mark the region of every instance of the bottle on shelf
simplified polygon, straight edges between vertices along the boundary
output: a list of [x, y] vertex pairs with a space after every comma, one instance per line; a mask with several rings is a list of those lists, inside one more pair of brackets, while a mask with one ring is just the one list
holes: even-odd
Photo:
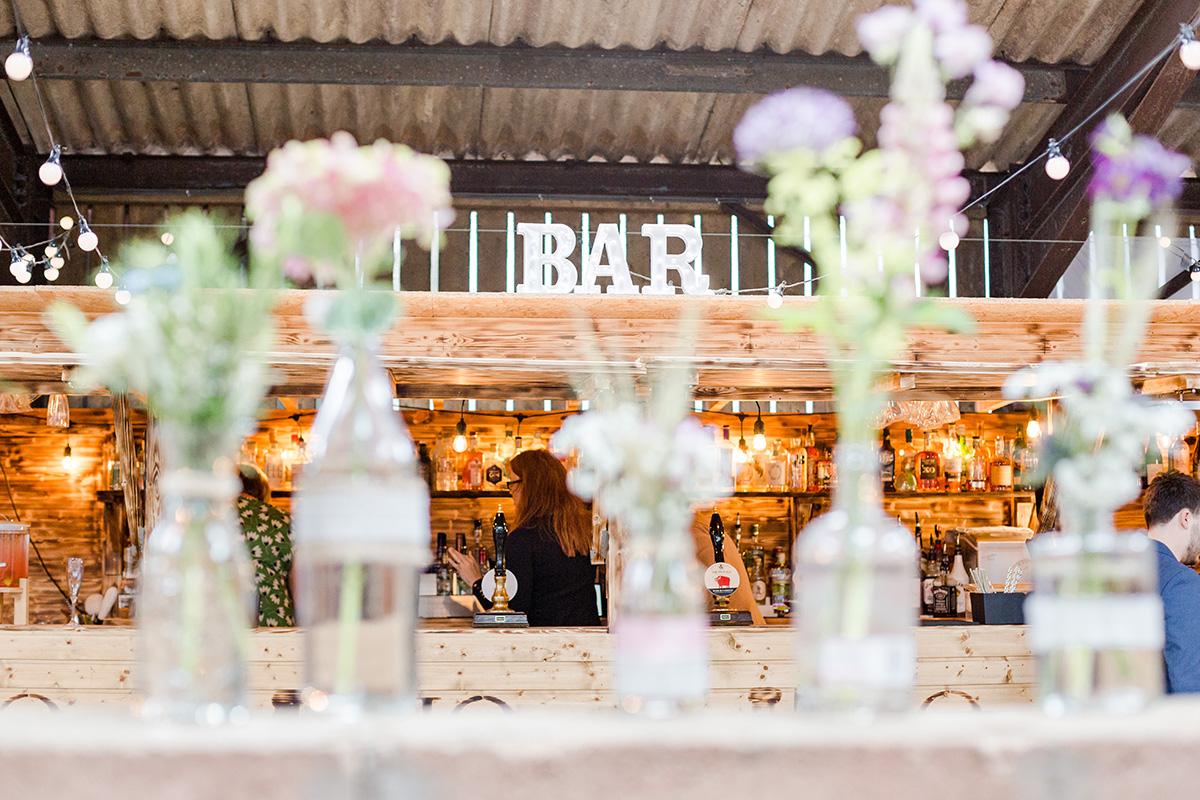
[[[471, 593], [471, 587], [456, 571], [452, 570], [453, 594], [457, 596], [467, 595]], [[460, 554], [469, 555], [466, 543], [466, 535], [463, 533], [456, 533], [455, 548]]]
[[484, 469], [483, 462], [483, 453], [479, 446], [478, 433], [472, 432], [468, 439], [468, 449], [463, 453], [462, 482], [463, 488], [469, 491], [479, 491], [483, 486]]
[[517, 448], [512, 429], [506, 427], [504, 439], [498, 444], [498, 456], [504, 461], [506, 461], [514, 456], [517, 452]]
[[1174, 437], [1168, 452], [1168, 468], [1186, 474], [1190, 474], [1190, 452], [1183, 435]]
[[916, 455], [917, 471], [917, 487], [920, 492], [935, 492], [940, 491], [942, 474], [941, 457], [932, 442], [931, 433], [927, 431], [924, 435], [923, 449]]
[[500, 490], [500, 484], [504, 482], [505, 476], [503, 462], [499, 454], [499, 446], [493, 442], [484, 455], [484, 488], [490, 490]]
[[807, 449], [804, 443], [803, 437], [797, 439], [793, 439], [788, 454], [788, 488], [795, 492], [804, 492], [809, 491]]
[[788, 459], [782, 448], [780, 440], [775, 440], [770, 449], [766, 464], [766, 486], [771, 491], [787, 491]]
[[544, 433], [544, 429], [537, 429], [534, 434], [533, 441], [529, 449], [547, 449]]
[[980, 437], [976, 436], [972, 441], [972, 457], [968, 471], [967, 491], [982, 492], [987, 491], [990, 467], [990, 456], [987, 450], [982, 444]]
[[895, 491], [900, 492], [912, 492], [917, 490], [918, 486], [916, 458], [917, 453], [912, 443], [912, 429], [905, 429], [905, 444], [896, 451], [896, 460]]
[[1013, 491], [1013, 462], [1008, 455], [1005, 441], [1002, 436], [997, 436], [995, 440], [995, 447], [990, 466], [989, 481], [991, 492]]
[[473, 525], [474, 551], [482, 572], [486, 572], [491, 566], [487, 549], [482, 540], [482, 519], [475, 519]]
[[1033, 471], [1030, 467], [1030, 455], [1031, 449], [1026, 438], [1024, 426], [1018, 424], [1011, 448], [1011, 456], [1013, 468], [1013, 490], [1024, 490], [1030, 488], [1033, 477]]
[[726, 492], [732, 491], [735, 487], [735, 462], [734, 452], [736, 448], [730, 434], [730, 426], [722, 426], [720, 438], [718, 442], [718, 455], [716, 467], [717, 472], [715, 483], [717, 489]]
[[932, 616], [941, 618], [957, 616], [958, 590], [949, 577], [950, 565], [949, 558], [943, 555], [938, 567], [938, 573], [931, 591], [932, 597]]
[[437, 545], [435, 561], [436, 591], [437, 596], [447, 596], [453, 594], [452, 571], [449, 566], [447, 551], [447, 534], [441, 531], [437, 536]]
[[942, 464], [944, 479], [944, 491], [949, 492], [958, 492], [962, 490], [964, 466], [962, 441], [955, 434], [953, 426], [948, 429], [942, 452]]
[[285, 485], [285, 466], [282, 456], [282, 449], [278, 441], [275, 429], [270, 429], [269, 434], [269, 443], [265, 458], [264, 470], [271, 490], [282, 490]]
[[460, 476], [455, 467], [455, 458], [456, 454], [452, 446], [452, 437], [449, 429], [445, 429], [435, 449], [434, 461], [435, 465], [437, 487], [438, 491], [456, 491], [459, 487]]
[[966, 614], [968, 602], [968, 594], [965, 587], [969, 581], [969, 577], [964, 565], [961, 550], [956, 544], [954, 560], [949, 576], [949, 581], [957, 588], [956, 607], [956, 614], [961, 617]]
[[835, 482], [834, 462], [831, 448], [829, 449], [822, 449], [816, 466], [816, 490], [822, 492], [831, 492]]
[[890, 492], [895, 490], [895, 479], [896, 453], [891, 443], [890, 432], [886, 428], [883, 432], [882, 444], [879, 451], [881, 481], [883, 491]]
[[752, 523], [750, 527], [750, 544], [746, 551], [746, 556], [749, 560], [747, 569], [750, 580], [750, 589], [756, 603], [763, 604], [768, 601], [768, 591], [767, 576], [765, 564], [765, 552], [759, 541], [760, 527], [759, 523]]
[[1164, 466], [1163, 455], [1156, 436], [1152, 436], [1148, 442], [1146, 447], [1145, 470], [1144, 486], [1149, 486], [1157, 476], [1164, 471]]
[[[740, 512], [735, 515], [735, 523], [733, 529], [733, 538], [735, 546], [740, 556], [742, 553], [742, 546], [741, 542], [742, 538], [742, 525], [740, 519]], [[745, 559], [743, 559], [745, 564]]]
[[785, 547], [776, 547], [774, 553], [774, 561], [770, 573], [770, 583], [771, 603], [777, 616], [786, 616], [790, 611], [792, 579], [792, 572], [788, 564], [787, 553]]
[[805, 439], [805, 445], [807, 457], [808, 476], [807, 477], [807, 491], [814, 492], [818, 490], [817, 471], [817, 465], [820, 458], [820, 452], [817, 447], [813, 425], [808, 424]]
[[418, 458], [421, 475], [430, 490], [434, 490], [434, 468], [428, 445], [422, 441], [417, 444], [418, 450]]

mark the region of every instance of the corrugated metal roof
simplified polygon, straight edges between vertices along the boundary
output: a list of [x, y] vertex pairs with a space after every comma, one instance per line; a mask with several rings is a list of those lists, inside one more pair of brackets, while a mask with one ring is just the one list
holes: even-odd
[[[289, 139], [325, 136], [345, 128], [364, 141], [383, 137], [449, 158], [563, 158], [703, 163], [732, 161], [731, 131], [756, 96], [728, 94], [431, 87], [199, 84], [43, 81], [45, 100], [55, 138], [76, 153], [261, 155]], [[555, 0], [254, 0], [16, 0], [24, 24], [33, 37], [388, 42], [405, 41], [508, 44], [724, 50], [858, 54], [854, 18], [881, 5], [881, 0], [659, 0]], [[1141, 0], [972, 0], [969, 16], [990, 29], [1001, 53], [1010, 59], [1091, 63], [1104, 52]], [[968, 153], [968, 167], [990, 164], [1001, 170], [1024, 158], [1059, 113], [1056, 106], [1027, 105], [1019, 110], [1001, 142]], [[25, 82], [2, 100], [41, 153], [50, 149], [30, 83]], [[865, 141], [873, 141], [880, 99], [855, 99]], [[0, 3], [0, 31], [14, 32], [11, 8]]]

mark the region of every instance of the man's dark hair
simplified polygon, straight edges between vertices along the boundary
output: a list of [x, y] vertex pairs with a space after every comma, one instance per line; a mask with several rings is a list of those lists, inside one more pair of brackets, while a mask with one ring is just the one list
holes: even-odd
[[1143, 512], [1148, 527], [1166, 523], [1182, 510], [1187, 509], [1194, 513], [1200, 513], [1200, 482], [1185, 473], [1174, 470], [1158, 475], [1143, 494]]

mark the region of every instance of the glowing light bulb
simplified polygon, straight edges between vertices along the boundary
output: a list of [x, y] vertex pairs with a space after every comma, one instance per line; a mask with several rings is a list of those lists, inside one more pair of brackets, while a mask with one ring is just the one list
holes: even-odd
[[69, 216], [64, 216], [60, 218], [59, 225], [65, 230], [70, 230], [74, 225], [74, 219]]
[[60, 256], [55, 255], [49, 259], [49, 265], [55, 269], [61, 270], [65, 264], [65, 260]]
[[63, 174], [63, 170], [61, 166], [61, 146], [55, 145], [47, 159], [39, 168], [39, 178], [46, 186], [53, 186], [57, 184], [62, 180]]
[[131, 299], [131, 293], [125, 289], [118, 289], [114, 295], [114, 301], [120, 305], [125, 305], [129, 303]]
[[22, 251], [21, 259], [25, 264], [30, 265], [34, 263], [36, 259], [32, 254]]
[[101, 271], [97, 273], [94, 279], [95, 285], [100, 288], [105, 289], [110, 288], [113, 283], [113, 276], [111, 272], [102, 269]]
[[24, 263], [17, 252], [13, 250], [13, 255], [10, 264], [10, 273], [15, 277], [17, 274], [25, 269]]
[[95, 250], [98, 245], [98, 237], [90, 228], [85, 220], [80, 220], [78, 237], [77, 241], [81, 250], [89, 252]]
[[748, 455], [746, 447], [746, 443], [744, 439], [739, 439], [739, 446], [733, 451], [733, 459], [735, 463], [743, 464], [748, 461]]
[[64, 452], [62, 460], [62, 465], [63, 469], [69, 472], [73, 470], [74, 462], [71, 452], [71, 450], [69, 443], [64, 449]]
[[774, 309], [782, 308], [783, 303], [783, 297], [781, 292], [776, 289], [769, 289], [767, 296], [767, 304], [769, 308]]
[[43, 273], [47, 281], [55, 281], [59, 276], [59, 269], [53, 266], [48, 266]]
[[18, 282], [22, 284], [26, 284], [30, 282], [31, 278], [31, 273], [27, 270], [21, 270], [15, 274], [15, 277]]
[[1062, 180], [1069, 174], [1070, 168], [1070, 162], [1062, 153], [1057, 139], [1051, 138], [1048, 145], [1048, 158], [1045, 167], [1046, 174], [1053, 180]]
[[49, 258], [57, 255], [58, 251], [57, 247], [52, 244], [46, 247], [44, 251], [46, 257]]
[[1038, 438], [1041, 434], [1041, 428], [1038, 419], [1032, 418], [1027, 422], [1026, 431], [1026, 435], [1030, 438]]
[[1200, 265], [1193, 265], [1189, 270], [1189, 277], [1192, 282], [1200, 282]]
[[955, 250], [960, 242], [959, 236], [952, 230], [948, 230], [940, 235], [938, 241], [941, 248], [947, 251]]
[[760, 452], [766, 449], [767, 441], [764, 434], [759, 433], [754, 435], [752, 442], [753, 449]]
[[1165, 236], [1160, 237], [1159, 242], [1160, 246], [1164, 249], [1170, 248], [1172, 241], [1170, 237], [1163, 235]]
[[162, 233], [160, 238], [162, 242], [165, 246], [169, 246], [173, 244], [174, 240], [174, 235], [169, 231]]
[[1180, 58], [1185, 67], [1194, 71], [1200, 69], [1200, 42], [1193, 37], [1181, 43], [1179, 52]]
[[29, 40], [27, 36], [23, 36], [18, 39], [14, 51], [5, 59], [5, 72], [11, 80], [19, 82], [25, 80], [31, 75], [33, 68], [33, 61], [30, 53]]
[[452, 447], [455, 452], [461, 453], [467, 451], [468, 443], [466, 436], [466, 425], [465, 420], [460, 416], [460, 420], [456, 425], [456, 434], [452, 442]]

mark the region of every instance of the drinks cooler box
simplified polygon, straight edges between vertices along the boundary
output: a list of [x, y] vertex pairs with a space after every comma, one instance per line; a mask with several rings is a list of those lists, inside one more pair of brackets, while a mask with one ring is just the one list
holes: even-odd
[[971, 593], [970, 597], [972, 620], [979, 624], [1025, 624], [1023, 608], [1027, 596], [1026, 592], [993, 592], [991, 593]]

